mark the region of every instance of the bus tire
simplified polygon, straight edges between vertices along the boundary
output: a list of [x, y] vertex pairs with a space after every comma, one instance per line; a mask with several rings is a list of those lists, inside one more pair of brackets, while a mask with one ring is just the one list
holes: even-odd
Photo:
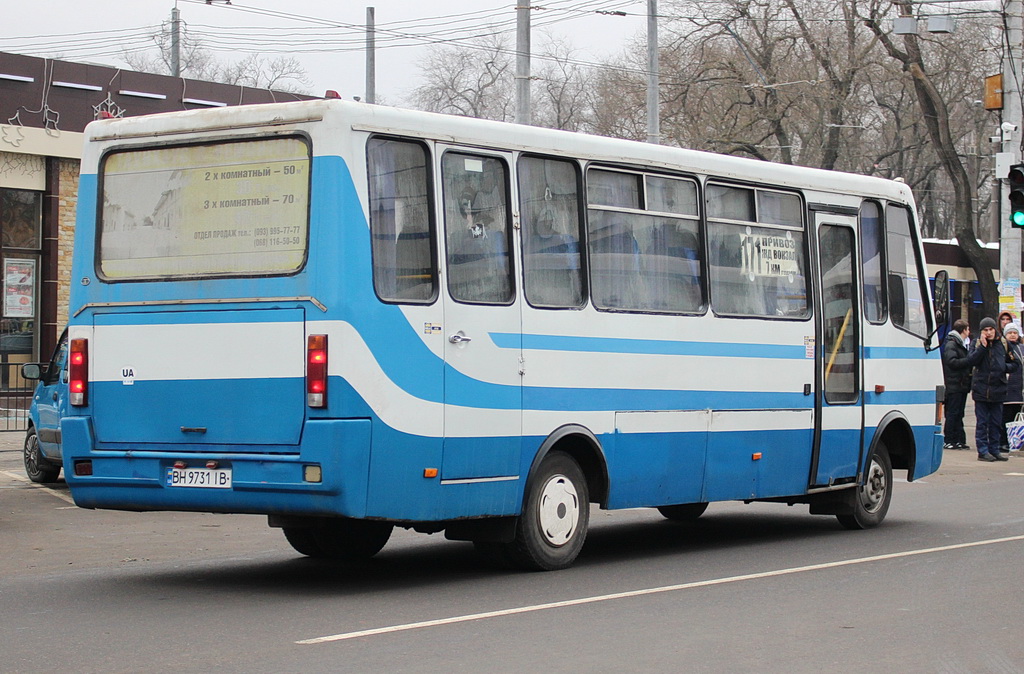
[[41, 454], [35, 427], [28, 429], [24, 445], [23, 457], [26, 474], [33, 483], [51, 483], [56, 481], [62, 468], [46, 460]]
[[523, 511], [517, 522], [514, 541], [506, 545], [507, 556], [515, 566], [530, 570], [556, 570], [569, 567], [579, 554], [587, 533], [589, 521], [589, 494], [586, 479], [578, 463], [565, 452], [553, 451], [544, 457], [526, 488]]
[[286, 539], [293, 549], [303, 555], [315, 558], [322, 558], [326, 556], [324, 552], [319, 546], [313, 529], [305, 527], [284, 527], [282, 530]]
[[837, 514], [837, 518], [843, 527], [850, 530], [869, 529], [877, 526], [884, 520], [891, 501], [893, 483], [891, 462], [887, 448], [880, 440], [870, 460], [868, 470], [864, 484], [855, 489], [850, 497], [852, 512]]
[[709, 504], [705, 502], [701, 503], [695, 503], [661, 506], [657, 508], [660, 514], [671, 521], [682, 522], [692, 522], [698, 519], [706, 510]]
[[392, 523], [370, 520], [344, 519], [339, 518], [326, 521], [310, 528], [288, 527], [284, 528], [285, 537], [295, 550], [307, 556], [338, 561], [359, 561], [368, 559], [378, 553], [388, 541], [393, 530]]

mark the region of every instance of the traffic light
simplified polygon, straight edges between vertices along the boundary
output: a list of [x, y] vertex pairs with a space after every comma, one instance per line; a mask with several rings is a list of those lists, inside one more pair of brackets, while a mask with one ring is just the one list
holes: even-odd
[[1024, 228], [1024, 164], [1016, 164], [1010, 167], [1007, 178], [1009, 189], [1010, 219], [1012, 226], [1018, 228]]

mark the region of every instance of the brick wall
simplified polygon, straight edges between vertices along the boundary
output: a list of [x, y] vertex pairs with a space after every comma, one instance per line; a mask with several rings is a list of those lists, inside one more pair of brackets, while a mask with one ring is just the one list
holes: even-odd
[[60, 183], [58, 212], [59, 232], [59, 239], [57, 255], [58, 261], [57, 323], [59, 331], [68, 322], [69, 294], [71, 283], [71, 269], [75, 229], [76, 225], [77, 195], [79, 179], [80, 161], [72, 159], [60, 160]]

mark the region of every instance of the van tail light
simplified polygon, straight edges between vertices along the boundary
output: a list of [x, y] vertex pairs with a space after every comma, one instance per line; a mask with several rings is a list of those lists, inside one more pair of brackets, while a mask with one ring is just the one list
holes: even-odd
[[308, 335], [306, 379], [307, 405], [314, 408], [321, 408], [326, 406], [327, 398], [328, 350], [327, 335]]
[[69, 360], [69, 382], [70, 404], [74, 406], [83, 406], [87, 405], [88, 383], [88, 340], [83, 338], [70, 339]]

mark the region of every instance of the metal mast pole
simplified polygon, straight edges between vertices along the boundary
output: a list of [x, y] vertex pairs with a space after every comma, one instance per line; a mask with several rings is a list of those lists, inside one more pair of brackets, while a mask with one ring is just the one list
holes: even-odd
[[659, 84], [659, 68], [657, 22], [657, 0], [648, 0], [647, 44], [648, 50], [647, 116], [647, 142], [656, 144], [660, 142]]
[[[1004, 0], [1003, 7], [1005, 24], [1004, 49], [1002, 64], [1002, 80], [1003, 98], [1002, 121], [1004, 125], [1015, 125], [1015, 130], [1010, 131], [1008, 126], [1003, 126], [1000, 130], [1002, 137], [1001, 152], [1012, 153], [1014, 164], [1021, 161], [1021, 140], [1024, 135], [1024, 120], [1022, 116], [1022, 49], [1024, 37], [1024, 3], [1020, 0]], [[1000, 217], [1000, 296], [1015, 296], [1014, 305], [1018, 304], [1020, 297], [1021, 267], [1021, 230], [1011, 226], [1008, 216]], [[1005, 214], [1009, 196], [1009, 187], [1003, 179], [1006, 175], [999, 175], [1001, 188], [999, 205]]]
[[515, 121], [520, 124], [531, 124], [530, 79], [530, 60], [531, 56], [530, 37], [530, 11], [529, 0], [519, 0], [528, 4], [516, 4], [517, 18], [517, 50], [516, 73], [516, 104]]
[[171, 74], [175, 77], [180, 77], [180, 14], [178, 9], [175, 5], [171, 12]]
[[375, 104], [375, 12], [374, 7], [366, 7], [366, 75], [365, 98], [366, 102], [370, 104]]

